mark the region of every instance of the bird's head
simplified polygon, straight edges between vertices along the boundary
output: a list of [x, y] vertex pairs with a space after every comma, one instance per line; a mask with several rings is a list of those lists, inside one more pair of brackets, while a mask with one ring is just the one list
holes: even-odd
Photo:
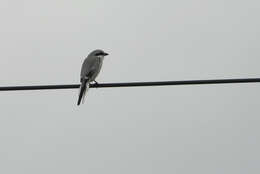
[[90, 53], [91, 56], [100, 57], [104, 57], [108, 55], [110, 55], [102, 50], [98, 49], [99, 50], [96, 50]]

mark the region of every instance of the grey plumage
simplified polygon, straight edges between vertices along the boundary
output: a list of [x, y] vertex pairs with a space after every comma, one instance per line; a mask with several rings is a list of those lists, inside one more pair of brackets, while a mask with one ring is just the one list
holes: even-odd
[[77, 104], [80, 105], [80, 103], [84, 100], [86, 92], [88, 91], [90, 82], [96, 81], [95, 80], [99, 73], [102, 67], [104, 57], [108, 55], [107, 53], [106, 53], [102, 50], [96, 50], [92, 52], [91, 52], [84, 61], [82, 65], [80, 77], [80, 80], [81, 82], [79, 95], [78, 102]]

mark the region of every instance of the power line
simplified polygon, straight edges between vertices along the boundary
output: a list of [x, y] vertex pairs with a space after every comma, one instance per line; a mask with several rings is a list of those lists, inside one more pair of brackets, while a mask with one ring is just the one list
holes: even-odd
[[[246, 83], [258, 83], [260, 82], [260, 78], [248, 78], [246, 79], [223, 79], [203, 80], [195, 80], [175, 81], [170, 81], [150, 82], [136, 82], [116, 83], [104, 83], [92, 84], [91, 83], [90, 88], [104, 88], [125, 87], [134, 87], [163, 86], [185, 85], [200, 85], [213, 84], [217, 84]], [[11, 91], [30, 90], [47, 90], [68, 89], [72, 89], [79, 88], [80, 84], [69, 84], [67, 85], [50, 85], [30, 86], [12, 86], [0, 87], [0, 91]]]

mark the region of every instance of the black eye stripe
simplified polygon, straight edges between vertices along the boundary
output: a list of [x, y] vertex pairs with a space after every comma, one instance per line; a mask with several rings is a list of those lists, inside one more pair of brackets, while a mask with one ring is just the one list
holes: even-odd
[[99, 56], [104, 55], [101, 51], [100, 53], [97, 53], [94, 55]]
[[99, 52], [101, 53], [96, 53], [95, 56], [104, 56], [106, 54], [103, 52]]

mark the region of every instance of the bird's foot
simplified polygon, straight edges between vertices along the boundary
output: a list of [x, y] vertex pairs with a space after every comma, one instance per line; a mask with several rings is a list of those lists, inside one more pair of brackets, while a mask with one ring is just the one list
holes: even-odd
[[100, 84], [98, 82], [94, 80], [95, 83], [93, 84], [97, 86]]

